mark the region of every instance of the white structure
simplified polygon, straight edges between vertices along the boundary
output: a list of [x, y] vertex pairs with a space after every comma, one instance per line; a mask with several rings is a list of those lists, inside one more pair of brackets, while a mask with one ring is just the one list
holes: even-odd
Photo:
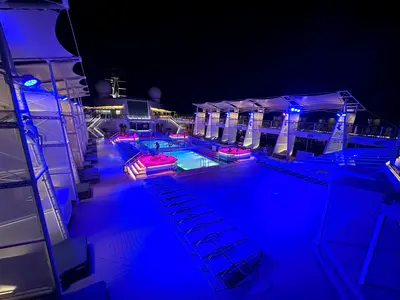
[[[331, 153], [344, 149], [349, 142], [357, 144], [389, 148], [393, 148], [397, 137], [395, 128], [387, 128], [381, 127], [379, 131], [373, 135], [362, 131], [355, 123], [357, 113], [366, 110], [348, 91], [339, 91], [334, 93], [311, 95], [304, 95], [284, 96], [271, 98], [238, 100], [232, 101], [210, 102], [195, 104], [197, 111], [195, 119], [195, 127], [194, 134], [212, 138], [219, 132], [214, 126], [224, 128], [221, 140], [224, 143], [233, 144], [236, 140], [236, 130], [242, 130], [246, 131], [243, 145], [253, 149], [259, 147], [261, 133], [279, 135], [273, 153], [278, 156], [289, 159], [293, 152], [296, 137], [328, 141], [324, 153]], [[311, 112], [329, 112], [336, 116], [336, 124], [332, 124], [331, 128], [321, 129], [319, 123], [305, 124], [299, 120], [303, 113]], [[271, 121], [264, 120], [264, 114], [277, 112], [282, 114], [282, 118], [278, 127]], [[221, 113], [227, 116], [224, 121], [217, 120]], [[246, 120], [244, 125], [240, 120], [243, 116]], [[239, 122], [235, 120], [238, 114]], [[203, 133], [206, 126], [206, 134]]]
[[200, 136], [204, 136], [205, 126], [205, 112], [196, 112], [195, 119], [193, 135]]
[[2, 2], [0, 8], [7, 8], [0, 13], [0, 49], [2, 68], [0, 82], [0, 168], [0, 297], [21, 298], [28, 297], [41, 298], [47, 295], [58, 296], [61, 292], [57, 271], [51, 246], [69, 238], [66, 226], [72, 214], [72, 201], [77, 201], [76, 184], [79, 180], [76, 167], [82, 165], [83, 157], [87, 142], [81, 97], [87, 96], [86, 86], [81, 84], [82, 76], [75, 74], [72, 69], [75, 64], [80, 62], [80, 58], [69, 53], [59, 44], [55, 35], [55, 25], [60, 11], [68, 8], [68, 4], [33, 3], [21, 4]]
[[[105, 132], [113, 134], [120, 131], [120, 123], [125, 124], [128, 130], [140, 132], [148, 132], [160, 130], [160, 131], [172, 133], [179, 133], [183, 130], [187, 130], [187, 128], [193, 124], [193, 117], [186, 117], [182, 118], [177, 116], [176, 112], [163, 109], [157, 97], [161, 95], [153, 87], [150, 92], [152, 100], [138, 99], [127, 97], [120, 98], [100, 97], [96, 102], [96, 106], [90, 107], [85, 107], [87, 115], [88, 127], [89, 131], [96, 137], [103, 137]], [[160, 128], [162, 125], [162, 130]]]
[[294, 147], [295, 139], [294, 132], [297, 128], [298, 122], [300, 117], [300, 113], [296, 110], [296, 111], [285, 113], [283, 122], [274, 150], [274, 154], [286, 153], [284, 154], [287, 160], [292, 154]]
[[248, 147], [254, 149], [259, 147], [260, 141], [261, 133], [258, 129], [262, 127], [263, 117], [263, 112], [264, 111], [260, 110], [258, 111], [254, 111], [250, 113], [249, 121], [248, 124], [248, 128], [247, 128], [243, 146]]
[[216, 112], [209, 112], [208, 122], [206, 132], [206, 138], [217, 138], [218, 136], [218, 130], [217, 123], [219, 122], [220, 116], [220, 112], [218, 111]]
[[223, 132], [222, 141], [229, 144], [234, 143], [236, 140], [237, 129], [236, 126], [238, 122], [238, 116], [239, 116], [238, 112], [227, 112], [226, 115], [225, 126]]

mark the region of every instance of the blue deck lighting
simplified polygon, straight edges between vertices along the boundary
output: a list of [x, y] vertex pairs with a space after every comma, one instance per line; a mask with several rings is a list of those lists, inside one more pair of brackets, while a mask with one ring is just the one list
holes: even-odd
[[28, 80], [24, 82], [24, 86], [29, 87], [31, 87], [37, 85], [38, 81], [39, 80], [33, 79], [29, 79], [31, 80]]
[[24, 75], [19, 78], [16, 79], [21, 82], [25, 87], [34, 87], [40, 85], [40, 80], [36, 78], [31, 75]]

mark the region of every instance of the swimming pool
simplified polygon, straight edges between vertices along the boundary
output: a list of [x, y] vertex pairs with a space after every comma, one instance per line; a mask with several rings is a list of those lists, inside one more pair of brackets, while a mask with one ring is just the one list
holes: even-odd
[[156, 143], [157, 141], [160, 145], [160, 148], [176, 148], [180, 147], [179, 145], [172, 142], [172, 141], [157, 139], [154, 139], [150, 140], [143, 140], [139, 142], [143, 144], [148, 148], [151, 149], [156, 149]]
[[179, 150], [177, 151], [170, 151], [164, 153], [167, 155], [169, 155], [173, 156], [178, 159], [177, 164], [178, 167], [185, 171], [199, 168], [204, 167], [208, 167], [215, 166], [219, 165], [219, 163], [205, 157], [193, 151], [187, 150]]

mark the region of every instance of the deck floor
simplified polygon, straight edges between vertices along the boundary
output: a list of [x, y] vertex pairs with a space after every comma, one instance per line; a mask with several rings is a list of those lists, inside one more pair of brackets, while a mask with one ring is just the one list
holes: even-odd
[[94, 246], [95, 256], [95, 271], [93, 275], [73, 285], [71, 291], [100, 280], [106, 281], [112, 299], [301, 299], [339, 299], [338, 295], [313, 255], [311, 244], [318, 231], [326, 198], [327, 189], [250, 163], [239, 166], [216, 169], [201, 174], [182, 177], [177, 180], [190, 189], [263, 250], [265, 257], [261, 265], [259, 278], [250, 285], [224, 292], [215, 293], [211, 288], [160, 212], [139, 181], [133, 181], [122, 172], [123, 162], [117, 150], [110, 144], [99, 142], [98, 147], [99, 162], [98, 167], [101, 174], [101, 182], [93, 186], [94, 190], [93, 198], [82, 202], [75, 207], [70, 229], [71, 237], [85, 235]]

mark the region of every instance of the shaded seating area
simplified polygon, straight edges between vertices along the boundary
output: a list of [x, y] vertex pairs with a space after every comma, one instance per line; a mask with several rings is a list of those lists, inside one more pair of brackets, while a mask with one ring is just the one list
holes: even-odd
[[100, 175], [99, 171], [95, 166], [98, 160], [97, 151], [97, 146], [96, 139], [88, 139], [85, 157], [85, 159], [83, 163], [83, 167], [78, 169], [79, 178], [80, 182], [77, 186], [77, 191], [79, 199], [82, 200], [87, 199], [92, 197], [92, 190], [91, 185], [95, 184], [100, 182]]
[[81, 183], [85, 183], [94, 184], [100, 182], [100, 174], [97, 168], [94, 167], [95, 163], [98, 161], [97, 150], [96, 140], [94, 140], [90, 139], [88, 143], [87, 149], [85, 157], [85, 165], [84, 167], [79, 169], [78, 171], [80, 180]]
[[84, 161], [84, 155], [89, 151], [87, 160], [96, 161], [94, 144], [88, 137], [81, 99], [88, 95], [85, 85], [82, 81], [86, 78], [75, 73], [73, 69], [76, 64], [80, 65], [81, 59], [73, 55], [60, 46], [55, 35], [55, 26], [60, 12], [66, 8], [64, 4], [48, 3], [43, 7], [39, 4], [25, 8], [23, 3], [16, 7], [10, 2], [8, 7], [0, 12], [0, 53], [2, 58], [0, 81], [0, 136], [2, 141], [0, 148], [0, 298], [35, 299], [60, 299], [65, 289], [72, 283], [88, 276], [92, 269], [90, 250], [86, 237], [70, 238], [67, 226], [71, 220], [73, 205], [79, 203], [78, 190], [86, 192], [91, 188], [87, 185], [80, 189], [76, 186], [81, 184], [78, 170], [91, 166]]
[[193, 195], [170, 176], [161, 176], [156, 178], [144, 179], [144, 185], [157, 201], [162, 212], [167, 218], [182, 243], [194, 258], [197, 265], [215, 291], [220, 291], [237, 287], [252, 279], [263, 253], [242, 234], [211, 208], [202, 201]]

